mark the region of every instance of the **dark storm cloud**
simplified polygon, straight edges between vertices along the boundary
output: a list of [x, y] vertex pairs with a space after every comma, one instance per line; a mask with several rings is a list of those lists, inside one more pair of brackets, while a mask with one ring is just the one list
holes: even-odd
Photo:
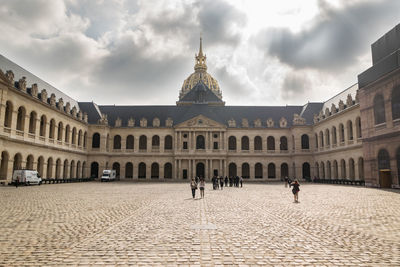
[[182, 12], [174, 13], [168, 10], [163, 11], [155, 16], [149, 18], [149, 23], [156, 33], [164, 35], [168, 34], [184, 36], [188, 38], [191, 46], [198, 44], [198, 36], [201, 31], [208, 46], [224, 44], [224, 45], [237, 46], [241, 39], [241, 34], [237, 29], [244, 27], [247, 21], [246, 15], [230, 4], [222, 0], [206, 0], [204, 1], [198, 1], [191, 4], [184, 4], [182, 7]]
[[285, 100], [286, 101], [291, 100], [295, 100], [297, 96], [298, 97], [303, 95], [306, 91], [309, 91], [311, 84], [307, 76], [303, 73], [292, 71], [287, 73], [283, 81], [281, 93], [282, 93], [281, 98]]
[[369, 51], [370, 44], [398, 22], [400, 6], [400, 1], [383, 0], [381, 1], [373, 1], [359, 2], [339, 8], [334, 8], [324, 1], [319, 1], [319, 7], [321, 12], [312, 22], [311, 27], [304, 29], [298, 33], [294, 33], [287, 28], [283, 28], [267, 29], [258, 35], [258, 44], [261, 49], [266, 49], [267, 53], [278, 58], [282, 62], [297, 69], [307, 68], [311, 68], [319, 70], [339, 72], [347, 67], [357, 63], [359, 56], [363, 55]]

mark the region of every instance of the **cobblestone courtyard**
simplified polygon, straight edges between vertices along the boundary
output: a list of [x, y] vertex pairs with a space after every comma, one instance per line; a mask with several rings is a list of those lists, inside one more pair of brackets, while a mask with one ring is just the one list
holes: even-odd
[[309, 266], [400, 266], [400, 193], [359, 187], [305, 184], [301, 186], [300, 203], [294, 204], [291, 191], [280, 184], [245, 184], [245, 188], [226, 188], [222, 191], [213, 191], [208, 183], [204, 199], [191, 199], [189, 184], [146, 183], [130, 183], [122, 182], [106, 183], [93, 182], [85, 183], [47, 185], [17, 188], [11, 187], [0, 187], [0, 255], [0, 266], [60, 266], [71, 265], [85, 266], [98, 265], [115, 266], [158, 265], [207, 266], [230, 265]]

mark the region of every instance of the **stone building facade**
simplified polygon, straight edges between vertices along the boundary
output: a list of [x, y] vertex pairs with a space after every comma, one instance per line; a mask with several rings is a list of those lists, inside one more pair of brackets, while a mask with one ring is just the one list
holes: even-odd
[[209, 178], [214, 175], [223, 176], [239, 175], [250, 181], [276, 181], [286, 176], [301, 179], [313, 178], [366, 180], [368, 186], [382, 186], [376, 167], [378, 156], [371, 151], [380, 145], [386, 147], [389, 152], [391, 183], [384, 186], [399, 187], [399, 151], [398, 132], [399, 127], [396, 118], [387, 122], [384, 130], [380, 131], [378, 140], [368, 131], [371, 127], [369, 118], [373, 108], [365, 108], [373, 97], [371, 91], [383, 91], [388, 118], [393, 115], [389, 114], [390, 90], [398, 83], [400, 72], [398, 68], [380, 80], [359, 88], [357, 83], [325, 102], [309, 103], [302, 106], [225, 106], [217, 80], [207, 73], [206, 57], [201, 48], [196, 56], [195, 71], [184, 82], [176, 105], [158, 106], [103, 106], [90, 102], [78, 102], [0, 55], [0, 149], [1, 155], [0, 182], [10, 183], [13, 170], [22, 168], [37, 169], [43, 178], [60, 178], [99, 177], [103, 169], [115, 169], [122, 180], [182, 180], [197, 176]]

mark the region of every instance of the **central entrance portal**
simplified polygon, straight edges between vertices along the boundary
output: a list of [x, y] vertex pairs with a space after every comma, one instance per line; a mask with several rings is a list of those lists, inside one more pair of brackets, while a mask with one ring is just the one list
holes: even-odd
[[201, 163], [197, 163], [196, 168], [196, 176], [205, 178], [205, 168], [204, 164], [200, 162]]

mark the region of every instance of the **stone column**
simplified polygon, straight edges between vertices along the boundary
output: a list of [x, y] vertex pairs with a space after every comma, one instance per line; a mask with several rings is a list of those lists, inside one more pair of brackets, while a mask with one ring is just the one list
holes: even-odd
[[249, 163], [250, 173], [250, 178], [252, 181], [255, 177], [255, 164], [251, 163]]
[[188, 179], [191, 179], [192, 177], [191, 173], [192, 169], [192, 168], [191, 164], [192, 160], [188, 159]]
[[133, 162], [133, 179], [138, 179], [139, 177], [139, 164], [136, 164], [136, 167], [134, 163]]
[[262, 171], [263, 169], [263, 179], [268, 179], [268, 164], [264, 165], [265, 164], [261, 163], [263, 168]]
[[254, 153], [254, 137], [250, 137], [252, 138], [249, 137], [249, 148], [250, 153]]
[[35, 137], [38, 137], [40, 134], [40, 118], [36, 118], [35, 125], [35, 129], [34, 133]]
[[124, 162], [120, 164], [120, 178], [127, 178], [125, 177], [126, 167], [126, 162]]
[[160, 143], [159, 152], [162, 153], [164, 152], [164, 146], [165, 140], [165, 136], [161, 136], [160, 139]]
[[121, 137], [121, 151], [126, 151], [126, 137], [122, 138], [124, 137]]
[[13, 169], [13, 162], [14, 164], [13, 157], [12, 159], [9, 155], [9, 159], [7, 169], [6, 180], [7, 182], [11, 182], [12, 181]]
[[174, 134], [174, 143], [173, 145], [174, 151], [178, 151], [178, 140], [177, 135], [178, 137], [178, 131], [175, 131]]
[[134, 150], [133, 148], [134, 153], [138, 153], [139, 151], [139, 142], [140, 136], [135, 135], [134, 138]]
[[5, 118], [6, 104], [7, 103], [0, 103], [0, 128], [4, 127]]
[[17, 122], [18, 114], [18, 110], [13, 110], [11, 120], [11, 126], [10, 128], [15, 131], [16, 130]]
[[280, 165], [278, 166], [276, 163], [275, 167], [276, 179], [279, 179], [280, 181], [281, 176], [281, 172]]

